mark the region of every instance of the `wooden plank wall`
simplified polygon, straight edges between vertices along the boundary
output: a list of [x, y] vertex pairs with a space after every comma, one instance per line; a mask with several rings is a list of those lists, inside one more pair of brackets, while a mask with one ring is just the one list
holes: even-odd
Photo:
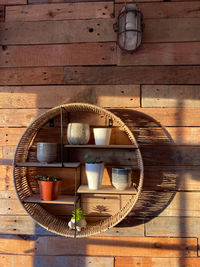
[[[142, 46], [132, 55], [120, 52], [116, 45], [116, 35], [111, 28], [122, 5], [122, 0], [99, 1], [91, 0], [87, 3], [83, 0], [0, 0], [0, 167], [0, 258], [1, 266], [46, 266], [50, 267], [69, 266], [83, 267], [88, 266], [141, 266], [150, 267], [171, 266], [175, 267], [200, 266], [198, 248], [200, 217], [200, 92], [200, 1], [186, 0], [175, 0], [167, 2], [159, 0], [139, 0], [139, 5], [144, 15], [145, 30]], [[70, 102], [88, 102], [112, 109], [117, 114], [122, 117], [134, 133], [140, 145], [145, 167], [145, 180], [142, 194], [135, 208], [122, 223], [104, 234], [79, 240], [69, 239], [54, 235], [46, 231], [29, 218], [18, 201], [14, 191], [12, 176], [12, 160], [17, 142], [27, 126], [39, 115], [54, 106]]]

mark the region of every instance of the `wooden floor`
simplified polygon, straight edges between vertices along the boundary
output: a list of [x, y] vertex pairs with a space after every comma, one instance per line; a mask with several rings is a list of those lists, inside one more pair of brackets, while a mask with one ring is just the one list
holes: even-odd
[[[56, 267], [69, 266], [84, 267], [88, 266], [107, 267], [141, 266], [150, 267], [200, 267], [199, 237], [200, 233], [200, 79], [200, 0], [174, 0], [167, 2], [159, 0], [140, 0], [138, 4], [143, 13], [145, 27], [142, 46], [132, 54], [122, 53], [116, 45], [116, 35], [113, 31], [113, 25], [123, 4], [122, 0], [99, 1], [69, 0], [0, 0], [0, 168], [0, 265], [4, 267], [17, 267], [23, 265], [29, 267]], [[83, 102], [95, 104], [110, 109], [124, 121], [135, 135], [140, 147], [144, 161], [145, 171], [143, 192], [135, 208], [123, 222], [99, 236], [93, 236], [83, 239], [67, 239], [49, 232], [34, 222], [23, 209], [15, 194], [12, 176], [12, 161], [17, 143], [28, 125], [36, 118], [52, 107], [71, 102]], [[114, 131], [112, 137], [113, 145], [117, 139], [124, 145], [123, 135]], [[95, 122], [92, 117], [90, 123]]]

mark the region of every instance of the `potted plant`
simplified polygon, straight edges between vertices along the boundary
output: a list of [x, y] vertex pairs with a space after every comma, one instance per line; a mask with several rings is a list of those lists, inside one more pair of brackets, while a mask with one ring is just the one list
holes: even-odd
[[94, 158], [91, 156], [87, 154], [85, 156], [86, 161], [85, 166], [87, 180], [88, 184], [88, 188], [94, 190], [100, 189], [102, 182], [103, 175], [104, 171], [104, 164], [98, 157]]
[[48, 201], [55, 200], [58, 198], [58, 194], [60, 186], [61, 179], [57, 178], [53, 175], [52, 176], [44, 175], [36, 175], [35, 177], [38, 181], [40, 193], [40, 198], [43, 200]]
[[75, 229], [75, 220], [76, 222], [76, 229], [79, 233], [81, 230], [81, 229], [86, 228], [87, 223], [85, 219], [84, 213], [83, 213], [82, 209], [78, 208], [79, 209], [75, 209], [77, 210], [72, 212], [72, 217], [69, 223], [68, 224], [69, 228], [71, 229]]

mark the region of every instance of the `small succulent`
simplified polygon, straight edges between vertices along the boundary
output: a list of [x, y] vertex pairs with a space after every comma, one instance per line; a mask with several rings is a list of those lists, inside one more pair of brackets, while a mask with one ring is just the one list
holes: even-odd
[[85, 218], [83, 217], [85, 217], [83, 212], [82, 209], [78, 208], [77, 210], [76, 208], [76, 213], [74, 210], [72, 213], [72, 219], [75, 220], [75, 213], [76, 215], [76, 220], [77, 222], [83, 219]]
[[35, 178], [39, 181], [50, 181], [55, 182], [60, 180], [60, 179], [55, 177], [55, 175], [50, 175], [52, 176], [46, 175], [39, 175], [41, 174], [35, 176]]
[[98, 163], [102, 163], [102, 162], [99, 157], [94, 157], [90, 155], [86, 154], [85, 153], [84, 159], [85, 157], [86, 163], [93, 164]]

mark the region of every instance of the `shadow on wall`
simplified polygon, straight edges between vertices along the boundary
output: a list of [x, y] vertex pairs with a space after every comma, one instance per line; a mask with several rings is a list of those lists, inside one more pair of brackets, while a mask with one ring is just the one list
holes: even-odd
[[[170, 135], [165, 128], [161, 126], [159, 122], [144, 113], [132, 110], [116, 109], [111, 109], [111, 111], [121, 118], [124, 123], [129, 127], [135, 136], [137, 141], [139, 144], [144, 164], [144, 179], [143, 190], [133, 210], [129, 215], [145, 218], [150, 217], [152, 218], [159, 215], [171, 202], [176, 193], [175, 190], [179, 187], [178, 182], [178, 173], [167, 166], [176, 164], [175, 160], [176, 156], [176, 148]], [[137, 222], [142, 223], [142, 220]]]

